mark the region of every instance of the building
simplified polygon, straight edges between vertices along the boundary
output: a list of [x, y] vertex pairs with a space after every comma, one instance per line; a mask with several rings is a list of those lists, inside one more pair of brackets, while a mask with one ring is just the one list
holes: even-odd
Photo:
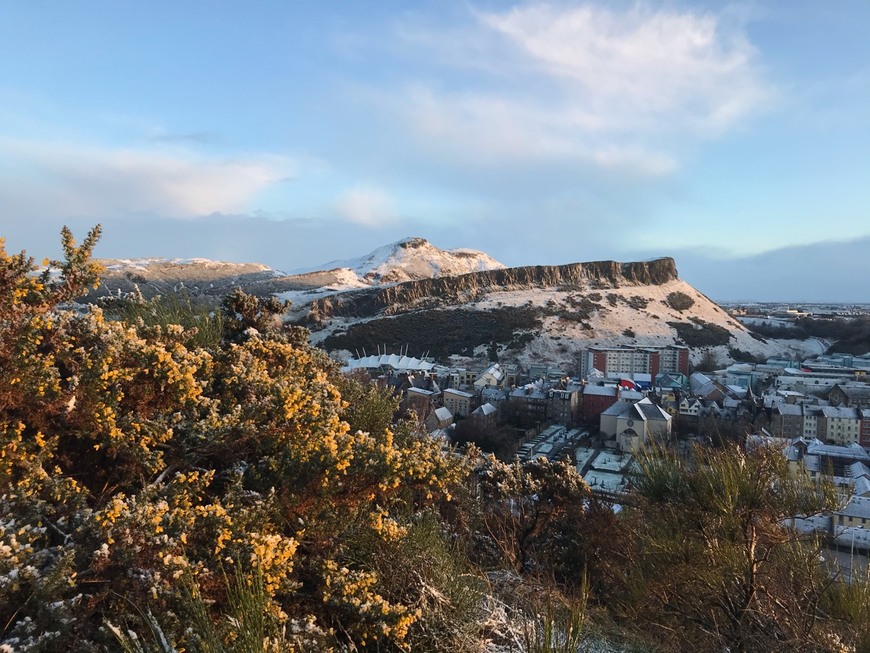
[[654, 385], [662, 390], [683, 391], [688, 388], [688, 379], [685, 375], [678, 373], [661, 372], [654, 377]]
[[835, 528], [842, 528], [857, 527], [860, 528], [867, 528], [870, 523], [870, 497], [852, 496], [842, 509], [833, 513]]
[[453, 423], [453, 416], [446, 407], [438, 407], [426, 418], [425, 424], [427, 429], [430, 433], [437, 430], [446, 428]]
[[451, 413], [454, 417], [463, 417], [469, 415], [472, 410], [472, 402], [474, 395], [468, 392], [451, 388], [443, 390], [443, 404]]
[[579, 384], [567, 383], [563, 387], [550, 389], [547, 393], [548, 399], [548, 417], [560, 424], [571, 424], [576, 422], [580, 418], [581, 395], [582, 386]]
[[781, 437], [792, 438], [801, 437], [804, 433], [804, 418], [802, 406], [795, 404], [786, 403], [777, 405], [773, 408], [771, 417], [770, 432], [776, 437]]
[[598, 421], [600, 415], [604, 411], [617, 402], [617, 388], [613, 386], [585, 385], [583, 388], [581, 404], [581, 414], [584, 421], [589, 422], [594, 422]]
[[689, 348], [674, 345], [665, 347], [592, 347], [584, 352], [581, 363], [581, 375], [587, 378], [596, 370], [605, 376], [611, 378], [638, 373], [647, 374], [653, 379], [662, 372], [688, 375], [689, 367]]
[[859, 444], [863, 447], [870, 448], [870, 409], [866, 408], [860, 411], [861, 415], [860, 429]]
[[822, 416], [822, 407], [818, 406], [814, 406], [803, 404], [803, 428], [802, 437], [805, 439], [815, 439], [819, 437], [819, 430], [818, 426]]
[[547, 392], [543, 390], [540, 382], [535, 384], [530, 384], [513, 390], [510, 395], [509, 401], [518, 407], [518, 411], [525, 419], [527, 423], [538, 423], [546, 421], [548, 417], [548, 396]]
[[382, 372], [401, 372], [412, 373], [417, 372], [432, 373], [436, 367], [435, 363], [425, 359], [393, 354], [378, 354], [349, 360], [341, 371], [346, 373], [361, 369], [365, 370], [371, 373]]
[[634, 452], [651, 440], [662, 441], [669, 439], [672, 425], [672, 416], [655, 404], [648, 397], [632, 404], [616, 403], [600, 415], [600, 429], [604, 434], [616, 438], [619, 448], [623, 451]]
[[690, 398], [686, 397], [681, 400], [679, 404], [679, 415], [697, 418], [700, 414], [702, 406], [700, 401], [696, 398]]
[[498, 409], [493, 405], [489, 403], [484, 403], [470, 413], [469, 418], [476, 421], [481, 426], [494, 426], [496, 423]]
[[836, 384], [831, 388], [828, 399], [833, 406], [840, 406], [864, 408], [870, 407], [870, 386], [863, 384], [858, 385], [846, 384]]
[[860, 436], [860, 412], [854, 408], [825, 406], [821, 408], [822, 416], [819, 422], [819, 439], [836, 444], [844, 445], [857, 444]]
[[505, 372], [498, 363], [495, 363], [479, 374], [473, 382], [474, 388], [479, 391], [485, 387], [499, 387], [504, 385], [506, 376]]

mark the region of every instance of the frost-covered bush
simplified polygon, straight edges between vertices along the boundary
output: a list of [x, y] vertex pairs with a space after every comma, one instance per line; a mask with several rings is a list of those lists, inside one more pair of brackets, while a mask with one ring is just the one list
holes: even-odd
[[140, 617], [152, 613], [173, 647], [196, 647], [196, 632], [190, 628], [193, 593], [216, 624], [226, 614], [232, 586], [262, 583], [263, 607], [280, 628], [306, 623], [336, 645], [401, 649], [422, 616], [411, 587], [406, 595], [384, 591], [384, 568], [355, 553], [362, 543], [386, 547], [405, 536], [406, 523], [416, 512], [450, 502], [463, 475], [461, 459], [444, 454], [439, 443], [392, 424], [394, 402], [374, 403], [386, 418], [368, 417], [369, 431], [352, 429], [344, 417], [358, 421], [359, 407], [350, 412], [336, 385], [336, 370], [323, 353], [308, 346], [297, 328], [284, 329], [278, 315], [284, 306], [237, 293], [225, 301], [219, 337], [197, 338], [197, 327], [126, 316], [126, 321], [108, 319], [100, 308], [74, 311], [63, 307], [96, 283], [100, 268], [89, 259], [100, 232], [94, 230], [79, 248], [64, 229], [64, 261], [48, 262], [42, 274], [25, 254], [11, 255], [0, 249], [0, 508], [0, 642], [17, 651], [87, 651], [118, 647], [109, 624], [138, 624], [141, 635], [151, 629]]

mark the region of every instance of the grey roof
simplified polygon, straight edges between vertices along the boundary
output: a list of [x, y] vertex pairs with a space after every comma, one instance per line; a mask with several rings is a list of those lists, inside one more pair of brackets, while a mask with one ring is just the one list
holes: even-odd
[[496, 407], [489, 403], [485, 403], [480, 406], [472, 412], [472, 415], [478, 415], [487, 416], [495, 414], [497, 411]]
[[[859, 445], [856, 442], [846, 446], [826, 444], [821, 443], [819, 440], [815, 439], [809, 442], [807, 448], [807, 453], [814, 455], [821, 455], [844, 458], [863, 461], [870, 461], [870, 455]], [[799, 437], [795, 442], [800, 441]]]
[[509, 391], [506, 389], [494, 387], [486, 387], [481, 390], [481, 398], [487, 401], [501, 401], [507, 398]]
[[452, 413], [445, 407], [438, 407], [434, 412], [435, 416], [439, 421], [443, 421], [452, 419], [453, 417]]
[[849, 398], [865, 398], [870, 396], [870, 386], [864, 385], [856, 385], [844, 384], [838, 386]]
[[626, 413], [633, 408], [635, 404], [632, 404], [624, 402], [619, 402], [614, 404], [600, 414], [603, 416], [620, 416]]
[[773, 410], [784, 416], [802, 416], [803, 412], [801, 406], [797, 404], [779, 404]]
[[824, 406], [821, 411], [826, 418], [857, 420], [860, 418], [856, 408], [846, 407], [840, 407]]
[[870, 468], [865, 463], [860, 461], [856, 461], [848, 466], [848, 475], [854, 478], [857, 478], [865, 476], [870, 477]]
[[853, 518], [864, 519], [870, 519], [870, 497], [852, 496], [843, 508], [839, 511], [835, 511], [835, 514]]
[[651, 402], [647, 403], [648, 400], [638, 402], [633, 407], [642, 415], [644, 420], [650, 420], [667, 421], [671, 419], [670, 415], [659, 407]]
[[443, 394], [447, 395], [448, 393], [462, 397], [467, 398], [472, 398], [474, 395], [470, 393], [456, 389], [445, 389]]
[[588, 385], [584, 387], [583, 393], [586, 395], [608, 396], [615, 397], [617, 394], [617, 390], [615, 386]]

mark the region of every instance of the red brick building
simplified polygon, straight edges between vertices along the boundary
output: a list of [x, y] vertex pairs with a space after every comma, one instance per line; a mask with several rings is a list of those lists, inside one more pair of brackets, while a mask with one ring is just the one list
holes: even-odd
[[586, 385], [583, 389], [583, 393], [581, 401], [581, 412], [583, 420], [587, 422], [595, 422], [599, 420], [600, 414], [616, 403], [618, 397], [617, 392], [617, 388], [613, 386], [608, 386]]
[[870, 409], [864, 409], [860, 410], [860, 415], [859, 444], [863, 447], [870, 448]]
[[637, 373], [648, 374], [653, 378], [661, 372], [689, 374], [689, 351], [687, 347], [675, 346], [666, 347], [592, 347], [586, 351], [583, 358], [582, 375], [588, 378], [593, 369], [603, 373], [605, 377], [615, 377]]

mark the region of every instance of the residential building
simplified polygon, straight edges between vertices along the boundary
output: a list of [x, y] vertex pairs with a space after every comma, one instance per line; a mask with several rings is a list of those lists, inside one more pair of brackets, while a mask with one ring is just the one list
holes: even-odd
[[847, 528], [851, 527], [866, 528], [870, 525], [870, 497], [852, 496], [843, 507], [843, 508], [833, 513], [835, 528]]
[[473, 387], [479, 391], [485, 387], [499, 387], [504, 385], [506, 375], [498, 363], [494, 363], [479, 374], [473, 382]]
[[802, 437], [805, 439], [814, 439], [819, 437], [819, 422], [823, 416], [822, 413], [822, 407], [818, 406], [805, 405], [803, 407], [803, 428]]
[[775, 406], [772, 411], [771, 422], [769, 429], [773, 436], [791, 438], [802, 437], [804, 430], [804, 417], [801, 405], [785, 403]]
[[819, 439], [836, 444], [844, 445], [857, 444], [859, 440], [860, 423], [859, 412], [856, 408], [825, 406], [822, 409], [822, 417], [819, 424]]
[[678, 346], [661, 347], [591, 347], [582, 355], [581, 374], [587, 379], [595, 369], [607, 377], [616, 377], [638, 373], [649, 374], [653, 379], [661, 372], [688, 374], [689, 360], [689, 348]]
[[566, 383], [559, 387], [553, 388], [547, 391], [548, 401], [548, 417], [560, 424], [571, 424], [576, 422], [580, 418], [581, 395], [582, 385], [573, 383]]
[[870, 448], [870, 408], [865, 408], [860, 411], [861, 417], [859, 443], [862, 447]]
[[425, 424], [427, 429], [430, 433], [437, 430], [446, 428], [453, 423], [453, 416], [447, 407], [443, 407], [436, 408], [426, 419]]
[[697, 418], [701, 411], [702, 406], [700, 401], [696, 398], [684, 397], [679, 404], [679, 414], [683, 416], [693, 417]]
[[617, 388], [613, 386], [585, 385], [583, 388], [581, 408], [582, 419], [588, 422], [596, 422], [602, 412], [617, 402]]
[[861, 408], [870, 407], [870, 386], [863, 384], [836, 384], [831, 389], [827, 398], [833, 406], [837, 406], [856, 407]]
[[469, 418], [474, 420], [482, 426], [494, 426], [497, 418], [497, 408], [493, 405], [489, 403], [484, 403], [470, 413]]
[[456, 417], [463, 417], [469, 415], [472, 409], [472, 401], [475, 396], [471, 393], [456, 389], [452, 388], [443, 390], [443, 405]]
[[542, 389], [542, 381], [537, 383], [530, 384], [513, 390], [510, 395], [509, 401], [517, 405], [519, 411], [529, 423], [538, 423], [546, 421], [548, 417], [548, 395], [546, 391]]

